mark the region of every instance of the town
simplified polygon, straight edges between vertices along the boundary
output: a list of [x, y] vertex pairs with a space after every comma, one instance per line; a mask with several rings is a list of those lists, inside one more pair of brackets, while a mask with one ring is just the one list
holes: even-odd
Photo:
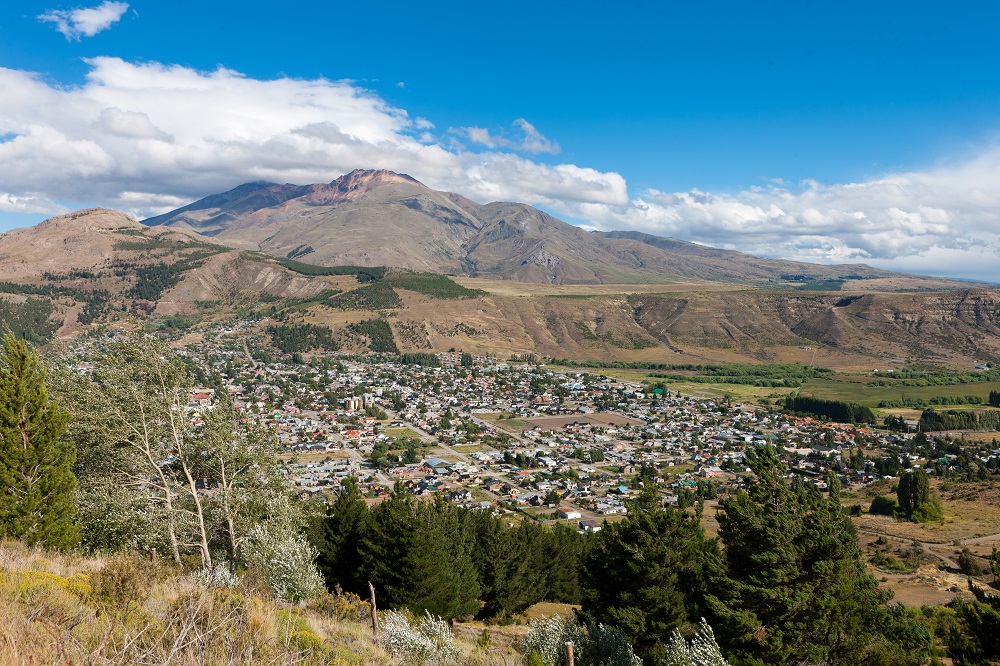
[[[385, 498], [398, 482], [416, 497], [442, 494], [461, 506], [569, 523], [586, 532], [600, 531], [603, 521], [627, 514], [629, 500], [650, 484], [659, 490], [663, 503], [688, 507], [701, 500], [710, 503], [744, 483], [746, 448], [770, 443], [784, 450], [789, 473], [824, 490], [827, 471], [835, 471], [845, 489], [865, 485], [911, 466], [926, 466], [928, 473], [956, 470], [967, 458], [938, 451], [903, 422], [902, 432], [821, 421], [783, 413], [775, 404], [740, 403], [728, 397], [693, 395], [601, 374], [549, 367], [533, 358], [503, 360], [461, 352], [366, 356], [319, 353], [281, 356], [269, 349], [267, 338], [249, 321], [229, 321], [175, 334], [172, 345], [195, 369], [205, 385], [192, 390], [188, 407], [193, 419], [211, 408], [217, 391], [226, 391], [249, 417], [260, 420], [277, 433], [282, 470], [301, 499], [335, 493], [350, 476], [369, 499]], [[975, 453], [983, 469], [998, 465], [997, 451], [986, 448]]]

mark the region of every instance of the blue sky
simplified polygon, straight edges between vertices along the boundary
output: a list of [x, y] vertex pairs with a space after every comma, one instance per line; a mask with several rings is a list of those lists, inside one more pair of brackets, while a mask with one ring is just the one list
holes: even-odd
[[326, 181], [356, 167], [385, 167], [409, 173], [432, 187], [456, 191], [480, 201], [508, 198], [538, 205], [562, 218], [596, 228], [630, 228], [764, 255], [824, 262], [861, 262], [902, 270], [994, 280], [1000, 246], [1000, 57], [993, 34], [1000, 11], [993, 3], [868, 2], [538, 3], [296, 3], [287, 5], [177, 0], [62, 3], [7, 1], [0, 12], [0, 226], [29, 225], [51, 214], [87, 205], [109, 205], [142, 218], [255, 178], [299, 183]]

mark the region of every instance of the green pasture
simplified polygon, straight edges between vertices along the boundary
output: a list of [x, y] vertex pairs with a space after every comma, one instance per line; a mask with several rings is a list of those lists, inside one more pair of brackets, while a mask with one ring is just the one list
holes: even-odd
[[[856, 403], [873, 408], [883, 401], [899, 400], [907, 398], [928, 400], [940, 396], [978, 396], [986, 403], [990, 392], [1000, 390], [1000, 382], [978, 382], [962, 384], [929, 386], [904, 386], [900, 385], [876, 386], [871, 383], [877, 379], [887, 381], [885, 376], [879, 377], [843, 375], [831, 379], [816, 378], [805, 381], [799, 391], [800, 395], [830, 400], [837, 400]], [[965, 405], [956, 405], [960, 409], [971, 409], [979, 406]], [[940, 409], [948, 407], [941, 405], [934, 408]]]

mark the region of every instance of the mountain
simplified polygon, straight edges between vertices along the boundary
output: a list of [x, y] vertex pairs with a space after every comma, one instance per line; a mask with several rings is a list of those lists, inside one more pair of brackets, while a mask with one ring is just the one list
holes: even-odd
[[[445, 351], [455, 349], [501, 356], [530, 353], [558, 358], [658, 362], [757, 361], [814, 362], [830, 367], [865, 367], [932, 362], [964, 366], [1000, 358], [1000, 291], [978, 288], [953, 289], [935, 292], [869, 293], [871, 285], [891, 286], [896, 278], [851, 279], [836, 285], [845, 291], [803, 290], [802, 285], [831, 287], [807, 281], [759, 289], [739, 283], [699, 282], [620, 285], [557, 285], [412, 272], [404, 269], [327, 268], [228, 247], [179, 226], [145, 226], [116, 211], [92, 209], [53, 218], [36, 226], [0, 234], [0, 323], [40, 341], [130, 319], [165, 327], [177, 319], [242, 317], [263, 334], [277, 321], [327, 326], [341, 350], [363, 352], [375, 343], [357, 325], [365, 320], [383, 320], [382, 330], [401, 351]], [[665, 239], [638, 237], [624, 240], [641, 247], [656, 243], [680, 243], [673, 261], [718, 261], [733, 270], [753, 258]], [[489, 229], [561, 227], [542, 213], [521, 207], [520, 213]], [[220, 201], [231, 209], [246, 196], [273, 196], [266, 185]], [[511, 210], [506, 203], [474, 208], [489, 225], [488, 210], [501, 217]], [[582, 237], [602, 239], [601, 235], [567, 231], [559, 242], [565, 248]], [[367, 198], [370, 193], [346, 187], [328, 196]], [[398, 181], [374, 190], [417, 187], [411, 182]], [[714, 270], [711, 264], [692, 264], [688, 270]]]
[[[251, 183], [205, 198], [177, 210], [146, 220], [144, 224], [194, 231], [231, 246], [323, 265], [392, 266], [439, 273], [547, 284], [627, 284], [682, 281], [722, 281], [748, 284], [885, 279], [900, 275], [861, 264], [827, 266], [767, 259], [634, 232], [591, 233], [522, 203], [497, 202], [480, 205], [457, 194], [432, 190], [411, 177], [383, 170], [356, 170], [329, 183], [303, 186]], [[959, 287], [957, 283], [918, 280], [917, 288]]]

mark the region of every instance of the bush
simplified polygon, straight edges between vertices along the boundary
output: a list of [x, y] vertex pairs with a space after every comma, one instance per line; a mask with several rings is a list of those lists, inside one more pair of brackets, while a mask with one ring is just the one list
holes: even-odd
[[641, 660], [635, 656], [631, 646], [625, 635], [619, 630], [593, 621], [582, 627], [573, 616], [554, 616], [532, 622], [530, 631], [524, 642], [524, 647], [530, 663], [539, 661], [546, 666], [563, 666], [567, 663], [566, 642], [574, 642], [574, 663], [580, 666], [641, 666]]
[[316, 549], [300, 534], [264, 523], [256, 525], [250, 532], [248, 540], [243, 544], [242, 553], [249, 566], [261, 572], [268, 585], [278, 599], [288, 602], [295, 602], [315, 596], [324, 590], [324, 579], [315, 565]]
[[959, 567], [963, 574], [970, 576], [976, 576], [982, 573], [982, 568], [969, 549], [967, 547], [962, 549], [958, 557], [958, 561]]
[[880, 495], [875, 497], [872, 501], [869, 509], [869, 513], [875, 515], [886, 515], [891, 516], [895, 514], [898, 509], [898, 503], [896, 499], [888, 496]]
[[456, 660], [461, 652], [454, 644], [454, 637], [447, 622], [425, 611], [425, 615], [415, 624], [411, 624], [406, 614], [398, 611], [388, 611], [383, 616], [380, 624], [381, 640], [388, 651], [408, 661], [414, 660], [427, 664], [438, 664]]
[[96, 595], [114, 604], [126, 605], [130, 602], [141, 605], [149, 598], [156, 576], [151, 574], [150, 563], [133, 555], [120, 554], [108, 560], [104, 566], [91, 576], [91, 584]]
[[224, 562], [217, 562], [213, 568], [204, 568], [195, 572], [191, 576], [196, 582], [206, 587], [215, 587], [225, 589], [233, 589], [240, 585], [240, 579], [236, 574], [232, 572], [228, 564]]
[[920, 506], [912, 512], [911, 518], [914, 522], [923, 523], [938, 521], [943, 519], [943, 510], [939, 499], [935, 498], [931, 498], [930, 500]]
[[679, 632], [675, 630], [672, 640], [668, 645], [664, 659], [660, 662], [662, 666], [730, 666], [721, 653], [712, 629], [702, 617], [698, 632], [692, 638], [690, 642], [685, 641]]

